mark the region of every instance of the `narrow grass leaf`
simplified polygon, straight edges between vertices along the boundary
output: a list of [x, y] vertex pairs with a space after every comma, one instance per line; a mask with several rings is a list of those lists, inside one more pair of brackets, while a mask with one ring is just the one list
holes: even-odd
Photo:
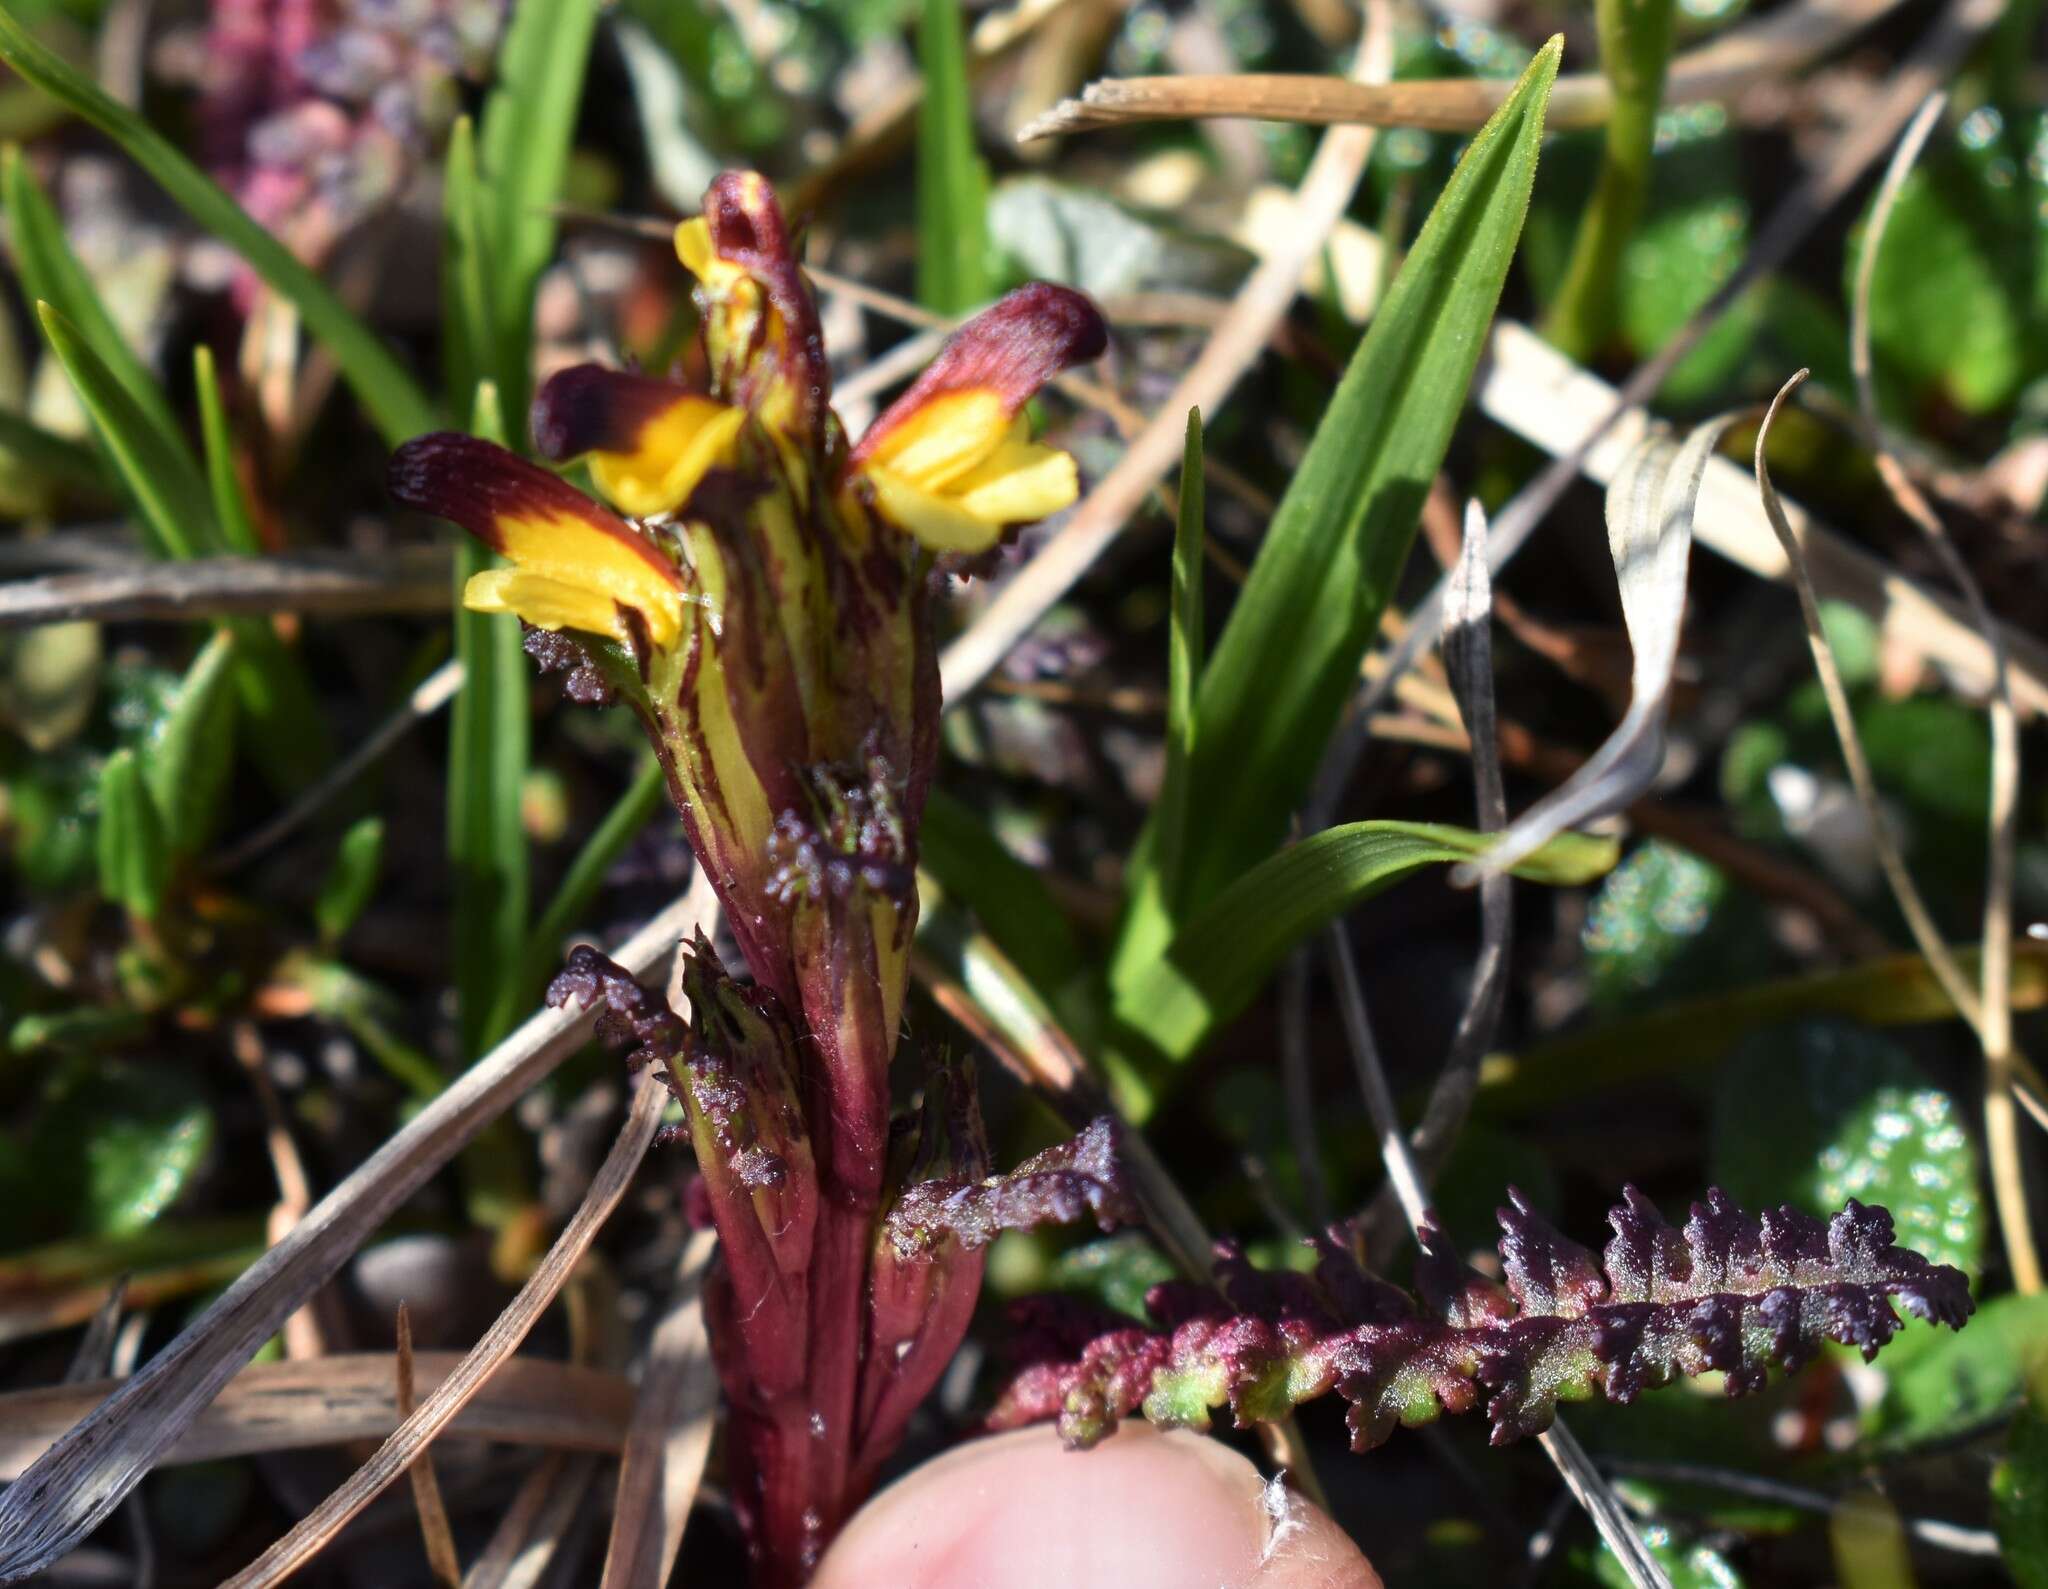
[[989, 260], [988, 174], [975, 149], [973, 110], [959, 0], [924, 0], [918, 38], [925, 92], [919, 108], [917, 142], [918, 298], [927, 308], [950, 315], [965, 313], [994, 295]]
[[559, 965], [564, 942], [592, 903], [607, 873], [660, 808], [667, 783], [660, 763], [650, 757], [632, 783], [590, 835], [571, 862], [549, 904], [526, 939], [518, 974], [504, 983], [493, 1025], [509, 1023], [521, 1007], [537, 998], [545, 981]]
[[212, 350], [203, 344], [194, 349], [194, 376], [200, 414], [206, 476], [217, 526], [228, 549], [243, 555], [260, 555], [264, 549], [236, 468], [232, 431], [220, 390]]
[[[462, 605], [462, 592], [470, 577], [496, 561], [487, 550], [465, 537], [456, 551], [454, 620], [456, 655], [464, 670], [464, 683], [452, 706], [447, 817], [448, 852], [453, 873], [456, 974], [462, 1053], [480, 1053], [498, 1038], [508, 1017], [499, 1001], [502, 983], [516, 978], [524, 955], [529, 894], [529, 856], [520, 803], [530, 752], [529, 690], [519, 622], [513, 615], [472, 612]], [[498, 440], [504, 425], [494, 386], [480, 385], [474, 430]]]
[[1190, 775], [1196, 726], [1195, 692], [1202, 665], [1204, 647], [1202, 603], [1204, 516], [1203, 437], [1200, 410], [1189, 410], [1172, 563], [1172, 600], [1169, 639], [1169, 675], [1164, 774], [1153, 820], [1157, 827], [1156, 865], [1146, 869], [1145, 882], [1160, 889], [1167, 913], [1177, 913], [1186, 848]]
[[90, 348], [128, 399], [134, 423], [149, 427], [160, 466], [176, 468], [173, 459], [184, 453], [183, 468], [161, 483], [160, 490], [186, 499], [182, 517], [193, 529], [198, 546], [210, 544], [211, 537], [199, 535], [203, 520], [195, 506], [206, 499], [181, 430], [160, 383], [130, 345], [68, 241], [59, 216], [18, 147], [0, 154], [0, 185], [4, 187], [11, 251], [24, 294], [31, 303], [47, 302], [72, 325], [77, 338]]
[[597, 0], [524, 0], [515, 8], [497, 63], [498, 79], [482, 111], [478, 154], [484, 189], [482, 237], [490, 260], [491, 322], [495, 356], [489, 369], [478, 371], [499, 381], [504, 410], [515, 418], [523, 442], [530, 375], [533, 303], [538, 279], [553, 253], [558, 225], [549, 207], [560, 198], [600, 7]]
[[492, 310], [487, 254], [483, 234], [482, 203], [473, 121], [465, 115], [454, 123], [444, 165], [442, 229], [442, 322], [445, 390], [450, 408], [462, 413], [474, 406], [479, 380], [497, 376], [493, 365]]
[[382, 818], [371, 816], [358, 820], [343, 835], [334, 861], [315, 901], [313, 913], [322, 944], [332, 949], [359, 919], [375, 888], [383, 859], [385, 830]]
[[[1200, 683], [1189, 781], [1184, 909], [1199, 909], [1281, 841], [1345, 704], [1413, 539], [1423, 497], [1447, 450], [1520, 233], [1536, 166], [1545, 109], [1562, 44], [1554, 39], [1537, 54], [1508, 99], [1469, 145], [1373, 319], [1294, 477]], [[1149, 975], [1173, 933], [1173, 920], [1158, 911], [1131, 912], [1120, 937], [1113, 976], [1120, 990]]]
[[98, 787], [100, 809], [97, 839], [97, 855], [102, 895], [139, 917], [152, 920], [161, 910], [168, 885], [172, 861], [162, 818], [133, 749], [122, 749], [102, 767]]
[[191, 664], [147, 756], [144, 774], [163, 822], [166, 842], [174, 856], [194, 856], [208, 844], [220, 814], [221, 798], [233, 756], [236, 698], [231, 688], [240, 654], [234, 634], [221, 631], [210, 640]]
[[1664, 761], [1670, 692], [1676, 670], [1695, 511], [1707, 462], [1737, 415], [1729, 414], [1695, 428], [1681, 446], [1664, 436], [1650, 437], [1631, 453], [1614, 479], [1606, 498], [1607, 533], [1633, 658], [1630, 704], [1620, 724], [1581, 769], [1512, 824], [1485, 860], [1459, 869], [1455, 879], [1462, 883], [1507, 869], [1560, 832], [1625, 808], [1653, 785]]
[[[1186, 1060], [1219, 1025], [1246, 1008], [1289, 949], [1335, 917], [1427, 865], [1464, 862], [1482, 854], [1494, 841], [1491, 836], [1452, 826], [1372, 820], [1328, 829], [1265, 860], [1189, 917], [1160, 957], [1119, 991], [1115, 1010], [1120, 1022], [1166, 1061]], [[1530, 881], [1561, 885], [1583, 884], [1612, 867], [1618, 850], [1612, 842], [1567, 833], [1516, 865], [1513, 874]]]
[[47, 341], [68, 376], [135, 504], [146, 537], [158, 556], [188, 558], [207, 548], [214, 538], [208, 493], [182, 437], [157, 426], [85, 335], [51, 303], [39, 300], [35, 307]]
[[432, 404], [369, 327], [350, 312], [331, 291], [222, 189], [132, 110], [115, 101], [85, 76], [37, 40], [12, 12], [0, 5], [0, 57], [23, 78], [111, 138], [200, 225], [233, 248], [265, 282], [296, 307], [312, 334], [325, 346], [387, 440], [394, 443], [435, 427], [438, 418]]

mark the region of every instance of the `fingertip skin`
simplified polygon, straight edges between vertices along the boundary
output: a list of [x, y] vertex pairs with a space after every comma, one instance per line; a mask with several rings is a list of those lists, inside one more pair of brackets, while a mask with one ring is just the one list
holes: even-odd
[[1088, 1452], [1067, 1451], [1048, 1425], [970, 1441], [909, 1474], [867, 1503], [828, 1552], [811, 1589], [1044, 1589], [1216, 1589], [1382, 1589], [1367, 1559], [1328, 1516], [1295, 1496], [1270, 1504], [1268, 1488], [1250, 1462], [1217, 1440], [1187, 1432], [1163, 1433], [1133, 1422]]

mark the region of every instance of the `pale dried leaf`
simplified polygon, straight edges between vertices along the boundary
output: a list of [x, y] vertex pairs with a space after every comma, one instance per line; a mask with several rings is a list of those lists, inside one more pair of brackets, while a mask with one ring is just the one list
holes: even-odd
[[[430, 1572], [441, 1589], [456, 1589], [462, 1578], [459, 1559], [429, 1450], [423, 1449], [408, 1471]], [[396, 1343], [396, 1399], [400, 1417], [409, 1419], [415, 1410], [414, 1361], [409, 1309], [402, 1301], [397, 1310]]]
[[636, 1088], [627, 1120], [574, 1216], [517, 1295], [451, 1375], [346, 1482], [242, 1572], [225, 1581], [223, 1589], [256, 1589], [283, 1581], [309, 1560], [419, 1456], [521, 1343], [564, 1284], [624, 1194], [655, 1135], [668, 1094], [657, 1079], [643, 1078]]
[[685, 1250], [669, 1309], [655, 1329], [642, 1376], [621, 1468], [601, 1589], [660, 1589], [670, 1578], [709, 1452], [719, 1391], [703, 1316], [700, 1291], [717, 1242], [713, 1231], [696, 1232]]
[[1695, 512], [1707, 460], [1737, 415], [1729, 414], [1700, 425], [1681, 446], [1662, 436], [1649, 439], [1631, 454], [1608, 491], [1606, 512], [1610, 543], [1633, 660], [1631, 705], [1612, 735], [1573, 777], [1522, 815], [1483, 859], [1455, 869], [1453, 879], [1465, 883], [1509, 869], [1560, 833], [1626, 807], [1651, 787], [1664, 761], [1666, 721], [1679, 644]]
[[[253, 1364], [237, 1375], [160, 1460], [164, 1466], [383, 1439], [401, 1422], [394, 1393], [393, 1358], [386, 1352]], [[632, 1387], [621, 1375], [542, 1359], [518, 1357], [507, 1363], [449, 1429], [449, 1437], [613, 1454], [621, 1450], [632, 1409]], [[63, 1433], [116, 1390], [119, 1381], [105, 1379], [0, 1394], [0, 1483], [12, 1482]], [[429, 1393], [453, 1371], [461, 1354], [438, 1351], [415, 1353], [416, 1382]]]

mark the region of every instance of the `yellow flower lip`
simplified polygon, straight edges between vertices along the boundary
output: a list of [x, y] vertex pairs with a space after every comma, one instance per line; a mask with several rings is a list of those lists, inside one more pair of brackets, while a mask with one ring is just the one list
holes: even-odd
[[679, 511], [708, 471], [729, 461], [732, 445], [745, 420], [744, 410], [689, 391], [671, 382], [585, 363], [552, 376], [535, 399], [531, 419], [536, 448], [555, 463], [586, 456], [599, 491], [622, 512], [635, 518], [653, 518]]
[[866, 485], [883, 516], [936, 551], [979, 553], [995, 543], [1007, 526], [1037, 520], [1071, 505], [1078, 495], [1078, 474], [1068, 454], [1033, 442], [1021, 410], [1030, 397], [1055, 374], [1104, 350], [1107, 330], [1092, 303], [1079, 293], [1045, 283], [1018, 289], [958, 330], [915, 384], [873, 424], [849, 458], [850, 476]]
[[682, 632], [682, 578], [669, 557], [632, 528], [561, 479], [494, 444], [457, 433], [436, 433], [408, 441], [393, 454], [388, 484], [399, 502], [457, 523], [514, 565], [474, 576], [465, 592], [465, 604], [476, 610], [513, 612], [540, 629], [572, 628], [607, 636], [636, 650], [646, 644], [663, 651], [675, 646]]

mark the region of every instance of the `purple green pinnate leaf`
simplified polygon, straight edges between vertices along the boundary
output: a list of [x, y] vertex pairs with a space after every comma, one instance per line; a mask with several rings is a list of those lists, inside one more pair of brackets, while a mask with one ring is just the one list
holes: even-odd
[[1353, 1449], [1367, 1451], [1404, 1427], [1483, 1405], [1497, 1445], [1548, 1429], [1559, 1403], [1600, 1395], [1621, 1403], [1680, 1378], [1721, 1371], [1730, 1396], [1761, 1390], [1772, 1368], [1796, 1372], [1828, 1341], [1856, 1347], [1869, 1359], [1903, 1327], [1894, 1302], [1914, 1316], [1959, 1329], [1975, 1307], [1963, 1272], [1895, 1245], [1889, 1212], [1852, 1201], [1826, 1221], [1787, 1207], [1749, 1215], [1715, 1189], [1675, 1227], [1632, 1187], [1608, 1217], [1614, 1233], [1601, 1256], [1561, 1236], [1516, 1193], [1500, 1215], [1504, 1286], [1483, 1278], [1449, 1251], [1433, 1227], [1423, 1230], [1417, 1302], [1359, 1267], [1340, 1230], [1319, 1241], [1316, 1275], [1257, 1272], [1233, 1246], [1219, 1245], [1214, 1289], [1169, 1282], [1148, 1293], [1148, 1327], [1068, 1299], [1032, 1299], [1018, 1308], [1020, 1367], [989, 1420], [998, 1429], [1053, 1418], [1070, 1443], [1089, 1446], [1135, 1412], [1162, 1426], [1207, 1428], [1213, 1410], [1228, 1405], [1239, 1425], [1276, 1418], [1297, 1404], [1334, 1392], [1348, 1402]]

